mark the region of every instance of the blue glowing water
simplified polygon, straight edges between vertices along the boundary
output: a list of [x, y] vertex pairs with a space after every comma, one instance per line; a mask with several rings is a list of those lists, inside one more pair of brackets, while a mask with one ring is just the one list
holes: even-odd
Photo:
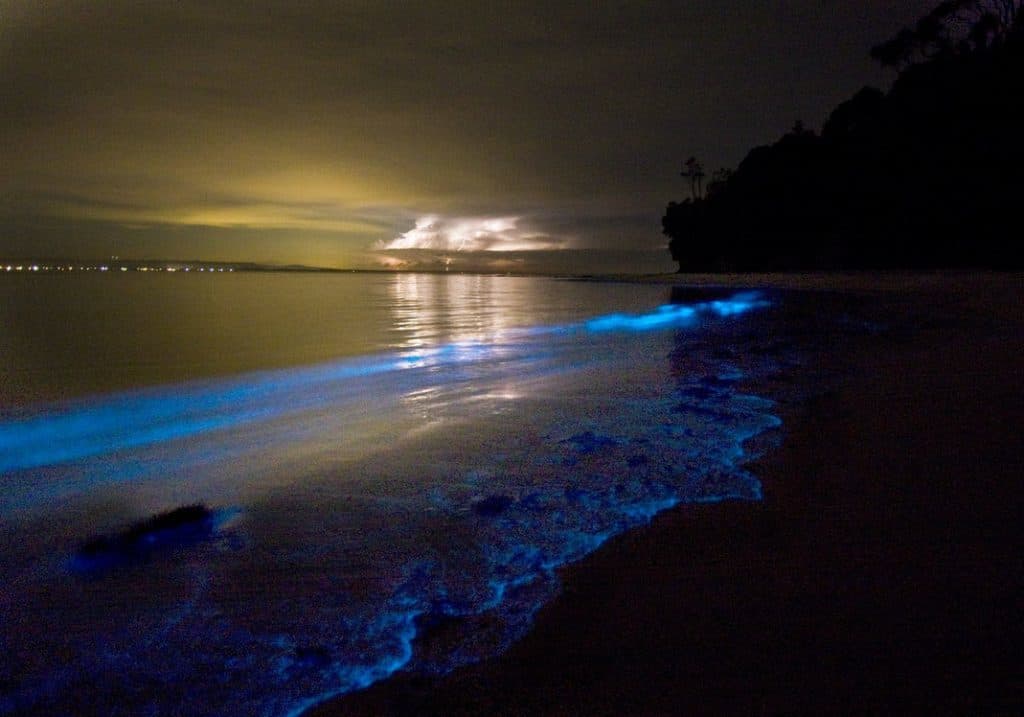
[[[527, 629], [534, 611], [558, 589], [555, 569], [592, 551], [606, 539], [679, 502], [759, 497], [759, 483], [741, 469], [744, 440], [777, 424], [766, 401], [739, 392], [737, 366], [712, 356], [697, 339], [752, 320], [770, 304], [757, 293], [669, 306], [660, 287], [475, 277], [382, 277], [356, 278], [370, 314], [391, 318], [361, 330], [348, 356], [301, 365], [281, 355], [249, 371], [19, 406], [0, 421], [0, 616], [0, 714], [295, 714], [316, 701], [372, 683], [403, 667], [433, 673], [498, 652]], [[202, 501], [223, 516], [211, 536], [92, 574], [71, 568], [77, 545], [158, 511]], [[414, 645], [415, 638], [444, 622], [446, 640]]]

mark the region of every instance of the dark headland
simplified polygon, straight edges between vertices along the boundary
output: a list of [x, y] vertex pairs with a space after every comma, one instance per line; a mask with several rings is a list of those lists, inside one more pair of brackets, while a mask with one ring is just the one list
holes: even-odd
[[1020, 0], [946, 0], [918, 22], [872, 50], [872, 57], [897, 74], [889, 91], [865, 87], [835, 108], [817, 133], [800, 123], [775, 143], [753, 149], [737, 167], [706, 173], [698, 158], [690, 157], [684, 168], [686, 199], [670, 203], [661, 222], [681, 271], [788, 271], [849, 269], [1022, 268], [1024, 264], [1017, 246], [1021, 217], [1019, 200], [1024, 190], [1024, 132], [1024, 19]]

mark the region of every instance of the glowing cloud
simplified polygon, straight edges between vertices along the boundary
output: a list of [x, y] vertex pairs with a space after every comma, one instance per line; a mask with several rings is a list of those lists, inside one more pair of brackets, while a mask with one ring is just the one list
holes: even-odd
[[485, 251], [502, 252], [547, 250], [564, 248], [566, 240], [521, 226], [521, 217], [443, 217], [436, 215], [425, 215], [416, 220], [414, 228], [393, 239], [378, 242], [377, 248], [383, 250], [428, 250], [444, 252], [478, 252]]

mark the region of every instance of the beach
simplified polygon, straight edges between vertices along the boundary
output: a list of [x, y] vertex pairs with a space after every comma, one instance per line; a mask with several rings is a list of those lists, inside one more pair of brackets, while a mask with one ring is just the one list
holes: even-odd
[[[48, 277], [4, 284], [12, 305], [6, 412], [0, 424], [0, 473], [4, 474], [0, 611], [12, 629], [0, 632], [0, 713], [11, 714], [637, 714], [1018, 714], [1021, 703], [1020, 540], [1022, 281], [1015, 275], [887, 274], [554, 278], [459, 275], [231, 275], [212, 284], [200, 276]], [[205, 340], [178, 345], [148, 319], [159, 305], [178, 306]], [[332, 310], [299, 327], [290, 319], [313, 295]], [[125, 295], [135, 299], [112, 320], [85, 321], [80, 306], [124, 306]], [[158, 529], [175, 515], [199, 509], [203, 525]], [[123, 348], [114, 364], [96, 361], [111, 345]], [[266, 320], [255, 328], [239, 306], [257, 310]], [[54, 326], [78, 325], [54, 345]], [[47, 394], [64, 400], [17, 404]], [[183, 382], [166, 370], [198, 375]], [[222, 312], [191, 311], [210, 302]]]
[[[822, 302], [846, 301], [861, 330], [817, 338], [799, 391], [780, 383], [749, 388], [776, 400], [782, 423], [777, 445], [746, 466], [763, 482], [763, 500], [686, 504], [658, 515], [649, 526], [615, 536], [594, 553], [562, 570], [560, 596], [540, 609], [532, 630], [502, 655], [439, 677], [403, 674], [315, 708], [310, 715], [412, 714], [1019, 714], [1024, 704], [1021, 543], [1024, 401], [1020, 378], [1024, 345], [1023, 284], [1017, 275], [954, 275], [735, 279], [735, 284], [818, 292]], [[672, 278], [680, 284], [723, 284], [715, 277]]]

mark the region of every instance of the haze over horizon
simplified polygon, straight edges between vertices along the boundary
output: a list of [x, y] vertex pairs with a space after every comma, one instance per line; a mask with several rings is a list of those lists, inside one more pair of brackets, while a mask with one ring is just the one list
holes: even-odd
[[642, 4], [521, 3], [512, 8], [465, 2], [428, 3], [225, 1], [160, 3], [0, 0], [0, 256], [109, 256], [267, 262], [345, 268], [437, 268], [539, 271], [670, 271], [673, 267], [658, 223], [667, 201], [685, 194], [679, 171], [686, 155], [699, 155], [708, 170], [737, 164], [751, 147], [773, 141], [798, 119], [816, 129], [834, 105], [866, 84], [886, 85], [891, 78], [872, 65], [867, 49], [917, 18], [932, 2], [850, 4], [801, 0], [758, 5], [735, 2], [658, 2]]

